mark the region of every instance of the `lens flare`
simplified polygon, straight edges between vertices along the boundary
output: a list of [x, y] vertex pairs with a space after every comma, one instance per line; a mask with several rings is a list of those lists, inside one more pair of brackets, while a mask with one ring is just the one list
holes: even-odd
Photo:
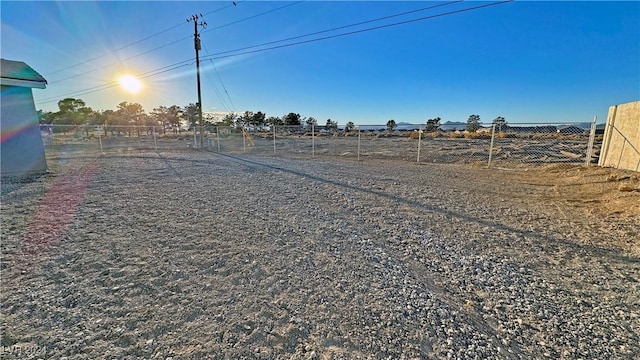
[[119, 82], [122, 88], [131, 93], [137, 93], [141, 90], [142, 86], [142, 83], [135, 77], [131, 75], [126, 75], [121, 77], [120, 76]]

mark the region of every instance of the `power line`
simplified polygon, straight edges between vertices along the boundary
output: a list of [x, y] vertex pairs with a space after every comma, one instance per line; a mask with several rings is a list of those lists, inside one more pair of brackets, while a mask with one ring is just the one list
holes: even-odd
[[[202, 61], [219, 59], [248, 54], [288, 47], [314, 42], [366, 32], [386, 28], [412, 23], [455, 14], [508, 3], [515, 0], [505, 0], [492, 3], [475, 6], [467, 8], [403, 21], [369, 28], [363, 29], [317, 38], [255, 50], [248, 51], [226, 55], [221, 55], [231, 52], [239, 51], [245, 48], [222, 52], [211, 55], [202, 59]], [[148, 72], [138, 76], [139, 78], [143, 79], [176, 69], [191, 64], [185, 64], [185, 62], [189, 62], [194, 59], [189, 59]], [[118, 82], [108, 85], [101, 85], [78, 92], [61, 95], [62, 97], [72, 95], [77, 96], [104, 90], [117, 86]], [[60, 96], [54, 98], [48, 98], [39, 102], [43, 103], [48, 103], [59, 100]]]
[[212, 60], [225, 58], [249, 54], [288, 47], [340, 37], [391, 27], [422, 21], [445, 16], [479, 9], [499, 5], [506, 3], [512, 2], [515, 0], [506, 0], [472, 7], [423, 17], [369, 28], [317, 38], [286, 44], [270, 47], [225, 55], [221, 55], [227, 53], [239, 51], [243, 49], [231, 50], [214, 54], [203, 60]]
[[260, 16], [268, 14], [288, 7], [293, 6], [306, 1], [307, 0], [302, 0], [293, 3], [287, 4], [277, 8], [273, 9], [248, 17], [223, 25], [213, 28], [207, 30], [202, 32], [203, 33], [211, 31], [216, 30], [232, 25], [252, 19], [256, 18]]
[[[226, 94], [230, 104], [232, 105], [234, 113], [235, 112], [237, 112], [232, 100], [220, 75], [215, 64], [212, 60], [209, 60], [211, 64], [213, 67], [218, 79], [220, 82], [225, 93]], [[213, 81], [210, 77], [209, 79], [210, 81], [219, 98], [224, 105], [229, 111], [231, 110], [226, 103], [221, 94], [218, 93], [218, 90]], [[206, 53], [209, 54], [209, 52], [206, 46], [204, 48]]]
[[232, 107], [234, 112], [237, 112], [237, 110], [225, 86], [223, 81], [222, 80], [215, 64], [211, 59], [210, 61], [213, 66], [217, 76], [228, 99]]
[[[100, 85], [74, 92], [72, 92], [40, 100], [39, 103], [49, 103], [58, 101], [62, 98], [65, 98], [71, 96], [79, 96], [97, 92], [109, 89], [115, 87], [119, 86], [119, 82], [114, 81], [107, 84]], [[174, 64], [145, 73], [135, 76], [140, 79], [144, 79], [174, 70], [183, 67], [192, 65], [192, 63], [181, 64], [182, 62]]]
[[[209, 30], [202, 31], [202, 33], [222, 28], [245, 21], [273, 12], [304, 2], [307, 0], [302, 0], [294, 3], [289, 4], [254, 15], [240, 20], [225, 24]], [[151, 49], [123, 59], [122, 61], [130, 60], [152, 52], [175, 44], [191, 38], [191, 36], [187, 36], [174, 41]], [[117, 65], [115, 64], [109, 64], [60, 79], [53, 80], [50, 82], [61, 82], [73, 79], [98, 70], [102, 70]], [[174, 29], [180, 26], [184, 25], [184, 23], [179, 24], [174, 26], [119, 48], [115, 49], [113, 52], [119, 51]], [[102, 54], [104, 55], [97, 56], [54, 72], [46, 74], [47, 76], [52, 75], [77, 66], [82, 65], [101, 58], [107, 54]], [[204, 14], [209, 15], [236, 5], [245, 1], [237, 1], [235, 5], [229, 5]]]
[[[465, 0], [456, 0], [445, 3], [434, 5], [417, 9], [368, 20], [342, 26], [278, 40], [217, 53], [209, 56], [215, 56], [263, 46], [282, 42], [310, 36], [333, 31], [361, 25], [418, 12], [445, 6], [464, 1]], [[304, 2], [306, 0], [302, 0], [291, 4], [287, 4], [283, 6], [273, 9], [230, 23], [208, 30], [201, 31], [202, 33], [213, 30], [218, 29], [251, 19]], [[123, 59], [123, 61], [129, 60], [191, 38], [191, 36], [187, 36], [164, 45], [159, 46], [133, 56]], [[61, 82], [76, 78], [91, 72], [104, 69], [116, 65], [114, 64], [110, 64], [58, 80], [52, 80], [52, 82]], [[234, 5], [230, 5], [208, 13], [209, 14], [228, 8]], [[120, 50], [142, 41], [141, 40], [115, 50]], [[157, 35], [179, 26], [178, 25], [166, 30], [162, 31], [156, 34]], [[144, 39], [148, 39], [156, 35], [152, 35]], [[89, 60], [79, 64], [87, 63]], [[218, 59], [219, 57], [214, 58]]]
[[[86, 60], [52, 72], [44, 75], [48, 76], [53, 75], [89, 62], [102, 58], [106, 55], [110, 53], [119, 51], [127, 48], [167, 32], [184, 25], [184, 23], [180, 23], [171, 27], [148, 36], [139, 40], [133, 42], [111, 51], [109, 53], [105, 53]], [[236, 5], [231, 4], [209, 12], [205, 14], [207, 15], [212, 14]], [[244, 2], [242, 1], [237, 1], [236, 3]]]
[[253, 48], [297, 39], [329, 32], [357, 26], [378, 21], [385, 20], [391, 18], [410, 14], [423, 11], [445, 6], [464, 1], [465, 0], [456, 0], [445, 3], [434, 5], [409, 11], [404, 12], [386, 16], [337, 27], [305, 34], [268, 42], [232, 50], [220, 52], [213, 55], [217, 55], [249, 49]]
[[[66, 81], [75, 78], [79, 77], [98, 70], [102, 70], [117, 65], [115, 64], [108, 64], [101, 67], [94, 68], [90, 70], [58, 80], [51, 80], [52, 83], [56, 82], [58, 83]], [[175, 41], [149, 50], [127, 58], [122, 59], [122, 61], [130, 60], [149, 53], [160, 49], [177, 43], [193, 37], [190, 35]]]

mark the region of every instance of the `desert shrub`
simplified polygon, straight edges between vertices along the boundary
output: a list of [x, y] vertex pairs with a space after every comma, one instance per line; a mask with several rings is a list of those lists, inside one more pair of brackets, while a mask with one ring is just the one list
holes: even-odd
[[452, 139], [461, 138], [465, 137], [464, 136], [462, 133], [452, 132], [447, 132], [445, 136]]
[[464, 134], [464, 138], [467, 139], [487, 139], [491, 138], [491, 134], [486, 132], [465, 132]]
[[442, 136], [442, 133], [435, 131], [433, 132], [428, 132], [422, 135], [424, 136], [422, 137], [437, 138]]

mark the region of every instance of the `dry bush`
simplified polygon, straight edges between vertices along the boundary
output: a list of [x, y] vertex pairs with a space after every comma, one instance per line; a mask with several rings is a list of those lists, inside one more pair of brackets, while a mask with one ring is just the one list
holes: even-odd
[[423, 137], [436, 138], [443, 136], [441, 135], [443, 134], [437, 131], [433, 131], [435, 132], [428, 132], [423, 134]]
[[465, 136], [461, 133], [451, 132], [449, 132], [445, 134], [445, 137], [453, 139], [459, 138], [463, 138]]
[[467, 132], [465, 133], [464, 134], [464, 138], [469, 139], [487, 139], [491, 138], [491, 134], [484, 132], [470, 132], [472, 133]]
[[437, 138], [441, 136], [444, 136], [439, 132], [423, 132], [421, 136], [419, 131], [414, 131], [410, 133], [409, 137], [410, 139], [414, 139], [425, 138]]

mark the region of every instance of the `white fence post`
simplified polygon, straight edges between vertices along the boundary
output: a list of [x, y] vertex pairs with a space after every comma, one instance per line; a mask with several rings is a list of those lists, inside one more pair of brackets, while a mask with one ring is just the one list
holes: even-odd
[[495, 129], [496, 125], [495, 122], [492, 126], [492, 131], [490, 145], [488, 162], [488, 166], [486, 167], [490, 168], [492, 159], [492, 155], [494, 143], [495, 135]]
[[276, 125], [274, 125], [273, 132], [273, 150], [274, 156], [276, 153]]
[[246, 131], [243, 127], [242, 131], [243, 147], [243, 152], [246, 152], [246, 135], [245, 131]]
[[99, 133], [98, 132], [98, 136], [100, 148], [101, 153], [104, 154], [103, 146], [101, 138], [101, 134]]
[[359, 162], [360, 158], [360, 151], [361, 135], [361, 131], [359, 126], [358, 128], [358, 133], [357, 150], [357, 159]]
[[418, 130], [419, 136], [418, 142], [417, 159], [417, 163], [420, 163], [420, 157], [421, 147], [422, 131], [423, 133], [422, 129], [419, 128]]
[[220, 139], [219, 126], [216, 126], [217, 140], [217, 148], [220, 153]]
[[312, 156], [315, 157], [315, 128], [314, 124], [311, 125], [312, 129]]
[[589, 141], [588, 143], [585, 162], [585, 166], [588, 167], [590, 166], [592, 156], [593, 152], [593, 147], [595, 139], [596, 124], [597, 120], [597, 115], [596, 115], [591, 125]]
[[158, 150], [156, 134], [156, 130], [154, 125], [152, 132], [153, 130], [154, 146], [156, 151]]

